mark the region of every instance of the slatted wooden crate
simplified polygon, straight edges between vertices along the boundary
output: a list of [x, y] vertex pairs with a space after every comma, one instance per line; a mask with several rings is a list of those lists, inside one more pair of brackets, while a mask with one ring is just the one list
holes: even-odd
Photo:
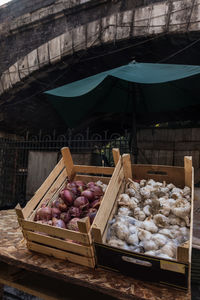
[[[187, 290], [190, 286], [192, 237], [193, 223], [193, 199], [194, 191], [193, 176], [192, 157], [184, 157], [184, 167], [179, 167], [152, 165], [131, 165], [130, 155], [125, 153], [122, 157], [122, 162], [120, 166], [118, 165], [115, 170], [118, 172], [118, 177], [113, 188], [113, 192], [109, 202], [104, 202], [104, 206], [101, 211], [97, 214], [92, 227], [92, 235], [94, 240], [96, 256], [97, 256], [97, 266], [122, 272], [123, 273], [140, 279], [153, 281]], [[124, 192], [126, 183], [129, 177], [134, 180], [148, 179], [152, 179], [163, 182], [175, 184], [178, 187], [182, 188], [186, 185], [191, 188], [191, 214], [190, 219], [191, 223], [190, 228], [190, 239], [188, 241], [177, 248], [177, 259], [170, 260], [151, 256], [125, 250], [110, 246], [106, 243], [106, 239], [109, 221], [112, 220], [117, 211], [117, 202], [116, 200], [120, 194]], [[102, 210], [104, 210], [104, 214], [102, 214]]]
[[[62, 158], [32, 198], [23, 209], [18, 204], [15, 210], [17, 215], [19, 224], [21, 225], [23, 234], [27, 242], [27, 249], [70, 261], [76, 263], [93, 268], [95, 265], [95, 259], [93, 245], [91, 237], [91, 229], [89, 219], [88, 217], [82, 219], [78, 222], [79, 232], [38, 223], [34, 221], [35, 213], [47, 199], [50, 199], [49, 203], [58, 197], [59, 192], [63, 187], [67, 178], [70, 180], [81, 180], [87, 182], [100, 180], [108, 185], [100, 205], [100, 209], [104, 201], [108, 201], [109, 193], [109, 186], [112, 185], [113, 180], [112, 175], [115, 169], [112, 167], [88, 166], [80, 165], [74, 165], [69, 148], [66, 147], [61, 150], [62, 154]], [[114, 160], [119, 159], [119, 153], [118, 149], [113, 149]]]

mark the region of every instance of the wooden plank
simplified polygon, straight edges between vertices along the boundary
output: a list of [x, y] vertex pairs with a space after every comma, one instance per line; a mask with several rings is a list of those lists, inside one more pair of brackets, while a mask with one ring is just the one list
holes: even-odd
[[92, 258], [82, 256], [74, 254], [60, 250], [45, 246], [37, 244], [33, 242], [27, 242], [27, 246], [29, 250], [34, 251], [47, 255], [52, 256], [59, 259], [67, 260], [71, 262], [76, 263], [81, 265], [86, 266], [93, 268], [94, 268], [95, 264], [95, 260], [94, 257]]
[[80, 232], [83, 233], [88, 233], [90, 230], [90, 221], [89, 217], [87, 217], [80, 219], [78, 222], [78, 227]]
[[177, 261], [179, 262], [188, 263], [189, 257], [189, 241], [186, 242], [182, 245], [177, 247]]
[[108, 218], [110, 214], [114, 203], [121, 184], [124, 177], [124, 174], [123, 169], [121, 166], [121, 160], [120, 158], [116, 167], [107, 189], [105, 193], [99, 210], [98, 211], [91, 228], [92, 228], [92, 233], [93, 237], [96, 242], [102, 242], [102, 233], [104, 232], [107, 222]]
[[118, 148], [113, 148], [112, 150], [113, 158], [115, 166], [116, 166], [120, 158], [120, 152]]
[[75, 165], [74, 168], [75, 172], [79, 173], [92, 174], [96, 174], [111, 175], [113, 174], [114, 168], [112, 167], [107, 167], [95, 166], [79, 165]]
[[91, 239], [89, 235], [87, 234], [82, 233], [73, 231], [67, 229], [63, 229], [52, 226], [47, 225], [25, 220], [21, 220], [23, 229], [26, 231], [27, 230], [35, 231], [48, 234], [52, 236], [57, 236], [55, 237], [73, 240], [75, 241], [84, 243], [86, 245], [90, 245], [91, 243]]
[[87, 183], [90, 182], [95, 182], [100, 180], [101, 181], [106, 184], [110, 183], [109, 182], [111, 177], [95, 176], [85, 175], [81, 175], [77, 174], [74, 179], [75, 180], [81, 180]]
[[49, 189], [60, 173], [64, 167], [64, 164], [63, 159], [61, 159], [41, 186], [36, 192], [34, 196], [32, 198], [26, 205], [23, 210], [24, 218], [27, 218], [37, 205], [41, 199], [46, 193]]
[[184, 168], [182, 167], [165, 166], [161, 165], [141, 165], [137, 164], [139, 165], [132, 165], [132, 170], [133, 178], [136, 179], [154, 179], [158, 181], [166, 181], [167, 183], [171, 183], [171, 182], [178, 186], [183, 187], [185, 183], [184, 178]]
[[69, 241], [65, 241], [57, 238], [43, 235], [39, 233], [35, 233], [30, 231], [25, 231], [23, 232], [25, 237], [28, 241], [31, 241], [46, 245], [70, 252], [74, 252], [74, 253], [89, 257], [93, 257], [94, 255], [94, 251], [92, 246], [86, 246], [74, 243]]
[[185, 178], [185, 185], [189, 187], [192, 187], [192, 157], [190, 156], [185, 156], [184, 158], [184, 162]]
[[73, 162], [70, 150], [68, 147], [65, 147], [61, 149], [61, 151], [63, 158], [65, 167], [67, 172], [67, 176], [68, 176], [70, 180], [74, 180], [73, 179], [75, 175], [74, 163]]
[[132, 172], [131, 163], [130, 154], [123, 154], [122, 156], [122, 160], [124, 175], [125, 179], [128, 180], [128, 178], [132, 179], [133, 175], [132, 177]]

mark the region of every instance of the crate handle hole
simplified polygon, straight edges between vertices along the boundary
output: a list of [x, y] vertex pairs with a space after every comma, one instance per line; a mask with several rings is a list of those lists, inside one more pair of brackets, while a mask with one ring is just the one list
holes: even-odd
[[147, 174], [154, 175], [160, 175], [165, 176], [168, 174], [166, 172], [162, 171], [156, 171], [151, 170], [147, 171]]
[[151, 262], [141, 260], [126, 256], [122, 256], [122, 260], [128, 262], [144, 266], [148, 267], [152, 267], [152, 263], [149, 263]]

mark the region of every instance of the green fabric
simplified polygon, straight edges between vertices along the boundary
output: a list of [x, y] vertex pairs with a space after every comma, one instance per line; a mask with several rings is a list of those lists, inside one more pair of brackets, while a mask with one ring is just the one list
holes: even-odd
[[[135, 109], [137, 114], [141, 115], [150, 113], [167, 112], [175, 111], [191, 105], [200, 104], [199, 94], [200, 90], [200, 66], [159, 64], [136, 63], [130, 63], [130, 64], [104, 72], [60, 87], [46, 92], [49, 100], [65, 121], [69, 127], [74, 127], [79, 124], [86, 117], [96, 113], [106, 113], [110, 112], [115, 113], [130, 113]], [[134, 83], [137, 83], [139, 95], [137, 98], [137, 103], [134, 103], [135, 95], [134, 91], [135, 87]]]

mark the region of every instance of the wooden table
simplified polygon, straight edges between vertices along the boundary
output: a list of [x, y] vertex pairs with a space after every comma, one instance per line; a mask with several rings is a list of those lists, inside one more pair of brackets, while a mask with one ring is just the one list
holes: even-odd
[[53, 299], [51, 300], [67, 299], [66, 294], [71, 299], [77, 299], [81, 297], [94, 300], [94, 291], [98, 292], [95, 297], [96, 298], [102, 299], [102, 294], [104, 300], [113, 298], [106, 296], [106, 294], [118, 299], [154, 299], [158, 300], [162, 299], [185, 300], [191, 299], [190, 294], [170, 288], [144, 282], [110, 271], [99, 269], [94, 270], [64, 261], [38, 254], [28, 251], [20, 229], [18, 225], [14, 210], [9, 210], [5, 211], [0, 211], [0, 284], [5, 284], [19, 289], [43, 299]]

